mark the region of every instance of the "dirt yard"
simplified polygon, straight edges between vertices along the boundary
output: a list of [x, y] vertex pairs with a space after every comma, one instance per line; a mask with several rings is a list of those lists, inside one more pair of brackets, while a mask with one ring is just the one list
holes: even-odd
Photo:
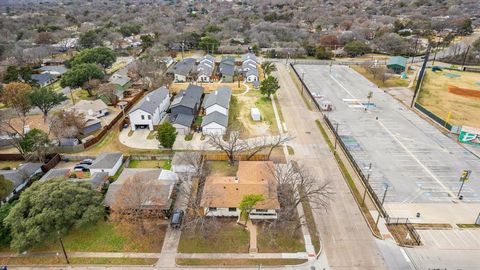
[[[234, 95], [242, 93], [246, 91], [246, 88], [241, 82], [239, 87], [238, 82], [230, 83], [223, 83], [215, 82], [213, 83], [199, 83], [196, 85], [201, 86], [204, 88], [204, 92], [207, 93], [211, 92], [219, 88], [219, 87], [223, 87], [226, 86], [231, 88]], [[189, 83], [172, 83], [170, 87], [169, 88], [171, 92], [177, 93], [181, 90], [185, 90], [188, 87]], [[253, 87], [250, 83], [249, 85], [252, 90]]]
[[[466, 125], [476, 127], [480, 127], [480, 119], [478, 115], [480, 112], [480, 85], [476, 83], [480, 82], [480, 74], [471, 72], [463, 72], [447, 70], [435, 72], [428, 70], [426, 75], [417, 101], [422, 105], [435, 114], [444, 119], [445, 119], [450, 111], [451, 113], [450, 123], [457, 125]], [[451, 75], [460, 75], [458, 78]]]
[[[278, 134], [278, 130], [276, 120], [275, 118], [271, 101], [262, 96], [258, 90], [251, 90], [248, 94], [244, 95], [240, 95], [236, 97], [238, 101], [240, 109], [239, 110], [238, 120], [242, 123], [245, 130], [249, 137], [253, 137], [267, 135], [273, 135]], [[250, 112], [253, 107], [259, 108], [261, 115], [261, 121], [253, 121], [251, 117], [251, 112]]]

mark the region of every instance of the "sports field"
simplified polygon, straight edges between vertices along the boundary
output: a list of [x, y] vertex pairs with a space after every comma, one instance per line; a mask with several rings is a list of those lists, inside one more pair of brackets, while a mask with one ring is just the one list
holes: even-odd
[[428, 70], [424, 79], [417, 101], [422, 105], [435, 114], [445, 120], [449, 112], [451, 112], [451, 117], [449, 122], [454, 125], [465, 125], [480, 128], [480, 73], [445, 70], [435, 72]]
[[[420, 117], [391, 96], [349, 67], [333, 65], [331, 73], [328, 66], [316, 65], [294, 65], [299, 74], [304, 73], [304, 81], [314, 96], [328, 98], [335, 108], [327, 114], [335, 126], [337, 122], [340, 136], [364, 174], [370, 174], [370, 184], [380, 199], [387, 188], [386, 203], [441, 203], [458, 202], [457, 193], [460, 186], [459, 177], [462, 170], [467, 169], [472, 170], [471, 180], [463, 188], [463, 202], [480, 202], [480, 183], [477, 179], [480, 175], [480, 160], [475, 156]], [[374, 94], [366, 111], [367, 97], [370, 91]]]

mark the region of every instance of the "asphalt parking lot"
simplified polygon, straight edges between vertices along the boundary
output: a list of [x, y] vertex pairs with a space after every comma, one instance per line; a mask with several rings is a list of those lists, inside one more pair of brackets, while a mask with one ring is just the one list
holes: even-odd
[[[473, 170], [470, 179], [464, 186], [462, 193], [464, 202], [480, 202], [480, 160], [475, 156], [427, 122], [349, 67], [335, 65], [331, 67], [324, 65], [296, 65], [295, 67], [299, 74], [303, 73], [304, 81], [314, 96], [318, 97], [323, 96], [331, 102], [335, 109], [327, 113], [333, 124], [338, 123], [339, 134], [358, 164], [366, 175], [370, 174], [369, 180], [377, 195], [381, 198], [388, 187], [386, 202], [414, 203], [449, 202], [456, 198], [460, 185], [459, 178], [463, 169]], [[369, 90], [373, 95], [370, 105], [366, 105]]]

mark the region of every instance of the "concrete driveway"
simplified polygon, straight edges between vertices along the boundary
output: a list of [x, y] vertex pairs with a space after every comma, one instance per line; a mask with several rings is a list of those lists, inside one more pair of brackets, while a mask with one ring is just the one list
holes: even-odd
[[122, 130], [119, 135], [119, 139], [121, 143], [127, 146], [132, 148], [143, 149], [157, 149], [161, 148], [158, 141], [155, 139], [147, 139], [148, 134], [149, 136], [150, 130], [146, 129], [139, 129], [133, 132], [132, 136], [128, 136], [129, 132], [130, 132], [130, 128], [127, 128]]

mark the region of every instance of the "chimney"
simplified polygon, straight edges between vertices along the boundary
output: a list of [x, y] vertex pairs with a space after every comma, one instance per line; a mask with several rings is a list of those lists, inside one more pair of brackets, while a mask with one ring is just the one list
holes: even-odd
[[216, 96], [218, 93], [218, 91], [216, 89], [214, 93], [215, 93]]
[[238, 184], [239, 183], [239, 179], [238, 176], [235, 176], [234, 182]]
[[150, 97], [148, 96], [146, 96], [146, 101], [150, 102], [148, 101], [150, 101]]

